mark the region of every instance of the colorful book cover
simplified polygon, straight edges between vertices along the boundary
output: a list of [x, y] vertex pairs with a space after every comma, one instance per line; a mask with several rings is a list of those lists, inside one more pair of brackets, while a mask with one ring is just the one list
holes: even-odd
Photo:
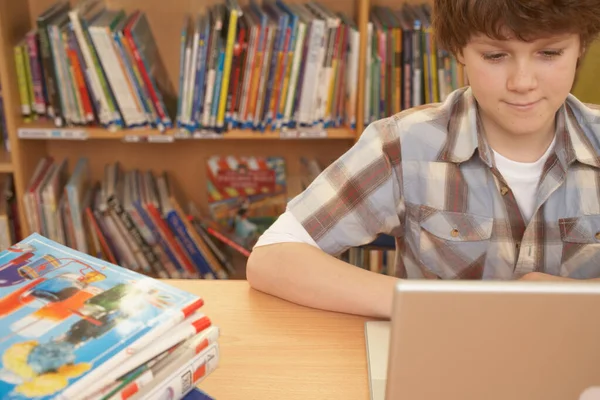
[[141, 348], [147, 348], [153, 340], [202, 306], [202, 299], [164, 283], [71, 249], [35, 233], [0, 254], [0, 399], [63, 399], [79, 392], [91, 382], [98, 382], [105, 373]]
[[278, 216], [284, 212], [287, 202], [286, 168], [284, 159], [280, 157], [215, 156], [208, 159], [207, 169], [208, 201], [210, 216], [227, 230], [243, 241], [244, 246], [250, 246], [275, 220]]

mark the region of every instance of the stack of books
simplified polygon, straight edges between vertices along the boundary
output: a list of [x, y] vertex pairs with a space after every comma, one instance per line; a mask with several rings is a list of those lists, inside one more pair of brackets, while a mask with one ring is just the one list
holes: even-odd
[[191, 391], [218, 366], [220, 358], [218, 339], [220, 331], [202, 311], [204, 299], [155, 279], [90, 256], [50, 240], [38, 234], [33, 234], [0, 254], [0, 399], [156, 399], [160, 398], [181, 399], [188, 395], [198, 398], [211, 398]]

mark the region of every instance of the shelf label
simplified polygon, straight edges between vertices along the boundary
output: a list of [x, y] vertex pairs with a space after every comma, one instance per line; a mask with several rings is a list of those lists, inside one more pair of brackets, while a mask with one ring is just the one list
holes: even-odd
[[171, 135], [145, 135], [127, 134], [123, 139], [124, 142], [129, 143], [170, 143], [174, 142], [174, 137]]
[[221, 139], [223, 138], [223, 134], [212, 131], [206, 130], [202, 130], [204, 131], [195, 132], [194, 135], [195, 138], [204, 139]]
[[174, 135], [176, 139], [219, 139], [223, 138], [223, 134], [219, 133], [209, 130], [200, 130], [192, 132], [187, 131], [180, 128]]
[[292, 129], [282, 129], [280, 133], [280, 138], [285, 139], [304, 139], [325, 138], [328, 136], [327, 131], [320, 127], [315, 129], [308, 128]]
[[85, 140], [89, 137], [85, 130], [69, 129], [55, 129], [33, 128], [18, 128], [18, 134], [19, 138], [26, 139], [54, 139], [77, 140]]

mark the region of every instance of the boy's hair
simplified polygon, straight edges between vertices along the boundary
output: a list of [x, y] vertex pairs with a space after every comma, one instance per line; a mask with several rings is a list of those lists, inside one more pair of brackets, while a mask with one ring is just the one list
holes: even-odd
[[529, 41], [552, 34], [567, 33], [579, 33], [583, 48], [600, 33], [600, 0], [434, 0], [432, 23], [438, 45], [456, 55], [460, 53], [472, 35], [483, 34], [495, 39], [504, 40], [509, 33], [522, 40]]

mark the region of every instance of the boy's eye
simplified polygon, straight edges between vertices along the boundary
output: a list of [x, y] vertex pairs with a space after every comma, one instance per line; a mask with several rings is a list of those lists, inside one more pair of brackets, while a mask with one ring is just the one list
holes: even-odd
[[484, 59], [490, 61], [498, 61], [502, 59], [505, 55], [504, 53], [487, 53], [483, 55], [483, 57]]
[[546, 51], [541, 51], [542, 56], [546, 58], [552, 58], [557, 57], [563, 54], [563, 51], [561, 50], [544, 50]]

